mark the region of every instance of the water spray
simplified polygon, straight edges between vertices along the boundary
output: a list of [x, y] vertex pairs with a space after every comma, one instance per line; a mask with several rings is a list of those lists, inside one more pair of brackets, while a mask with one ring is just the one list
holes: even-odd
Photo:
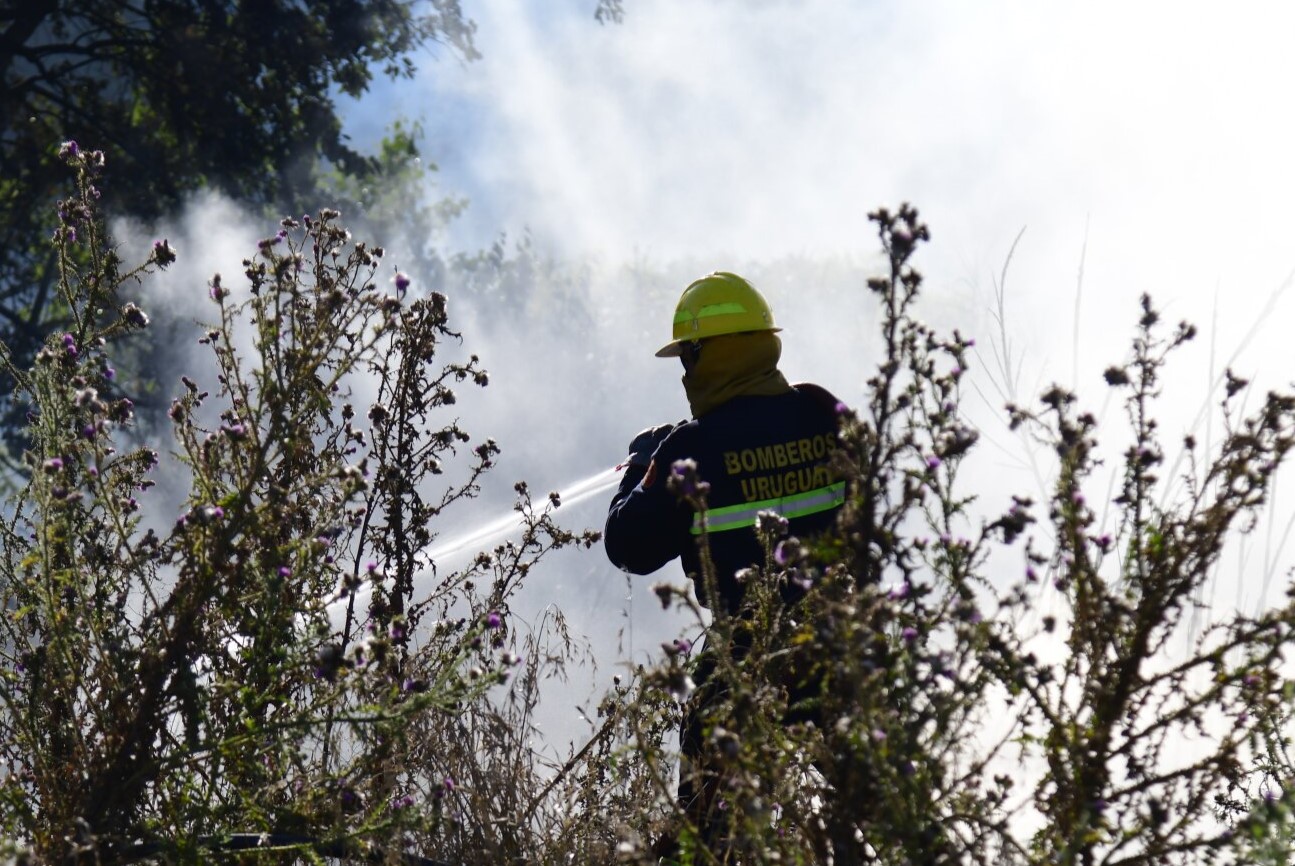
[[[415, 574], [416, 586], [431, 574], [432, 568], [452, 560], [465, 552], [474, 552], [485, 543], [522, 530], [524, 526], [523, 517], [514, 509], [496, 519], [429, 547], [426, 554], [431, 565]], [[623, 465], [599, 471], [585, 478], [569, 483], [557, 491], [559, 503], [564, 506], [572, 506], [610, 490], [620, 482]], [[350, 598], [339, 598], [328, 604], [329, 616], [335, 619], [344, 613]], [[355, 591], [361, 601], [372, 591], [366, 584]]]
[[[520, 530], [523, 525], [521, 516], [514, 510], [473, 530], [431, 547], [426, 554], [433, 563], [441, 562], [463, 551], [515, 530]], [[573, 505], [612, 488], [619, 482], [620, 473], [617, 468], [609, 468], [558, 489], [558, 495], [561, 505]]]

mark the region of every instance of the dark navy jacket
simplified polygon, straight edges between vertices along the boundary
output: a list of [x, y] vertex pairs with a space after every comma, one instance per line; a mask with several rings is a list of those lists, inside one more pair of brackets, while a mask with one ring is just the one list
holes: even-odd
[[617, 566], [636, 574], [648, 574], [678, 556], [701, 602], [712, 608], [703, 583], [698, 545], [702, 517], [668, 489], [667, 481], [676, 460], [694, 459], [701, 479], [709, 484], [705, 525], [719, 590], [731, 612], [740, 606], [742, 590], [734, 575], [743, 568], [763, 564], [764, 554], [754, 533], [755, 516], [762, 511], [776, 511], [789, 519], [792, 534], [804, 539], [830, 527], [844, 498], [844, 486], [829, 469], [829, 456], [837, 440], [836, 398], [816, 385], [797, 385], [790, 393], [773, 396], [743, 396], [732, 399], [699, 418], [679, 425], [659, 446], [649, 468], [629, 466], [611, 505], [606, 523], [605, 544], [608, 557]]

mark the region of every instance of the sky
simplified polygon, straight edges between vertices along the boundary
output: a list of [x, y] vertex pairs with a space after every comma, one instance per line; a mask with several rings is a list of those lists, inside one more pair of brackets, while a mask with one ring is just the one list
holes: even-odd
[[1286, 44], [1295, 31], [1295, 11], [1278, 4], [1245, 4], [1245, 15], [1213, 4], [1125, 4], [923, 3], [629, 0], [624, 24], [601, 27], [591, 19], [591, 0], [538, 4], [513, 0], [467, 1], [483, 59], [468, 64], [430, 55], [415, 82], [380, 88], [349, 111], [372, 136], [391, 113], [422, 116], [428, 133], [426, 153], [440, 165], [442, 185], [471, 199], [456, 240], [471, 246], [526, 227], [540, 243], [566, 254], [617, 260], [640, 254], [666, 258], [689, 254], [746, 259], [793, 253], [866, 255], [873, 251], [865, 213], [879, 205], [915, 202], [931, 222], [946, 280], [973, 279], [998, 268], [1018, 231], [1027, 229], [1016, 263], [1024, 280], [1069, 296], [1085, 244], [1087, 284], [1100, 298], [1150, 290], [1184, 304], [1219, 291], [1249, 296], [1270, 291], [1290, 272], [1295, 165], [1288, 157], [1295, 131], [1284, 108], [1294, 69]]
[[[1286, 331], [1295, 320], [1295, 238], [1294, 5], [1275, 3], [882, 3], [851, 0], [626, 0], [623, 24], [598, 25], [592, 0], [462, 0], [483, 58], [467, 63], [442, 47], [424, 53], [413, 81], [379, 82], [361, 101], [342, 104], [346, 130], [360, 147], [372, 146], [396, 118], [422, 122], [424, 155], [440, 168], [427, 196], [466, 196], [470, 207], [448, 230], [447, 247], [467, 251], [527, 235], [542, 254], [582, 266], [583, 330], [574, 329], [537, 294], [522, 332], [498, 328], [488, 301], [450, 289], [451, 311], [493, 375], [490, 388], [462, 411], [502, 444], [501, 481], [530, 478], [538, 489], [564, 489], [613, 465], [638, 429], [688, 415], [675, 367], [651, 356], [667, 338], [674, 300], [689, 278], [727, 268], [753, 276], [769, 297], [784, 332], [784, 368], [793, 380], [816, 380], [856, 404], [877, 352], [863, 279], [881, 265], [867, 212], [906, 201], [918, 206], [933, 236], [916, 261], [926, 278], [922, 317], [978, 339], [965, 407], [986, 436], [985, 458], [967, 473], [990, 505], [1005, 502], [1011, 489], [1039, 493], [1021, 442], [1002, 426], [1003, 379], [994, 362], [1009, 348], [1023, 399], [1053, 381], [1080, 387], [1081, 399], [1119, 434], [1120, 406], [1108, 396], [1099, 373], [1123, 357], [1147, 291], [1171, 320], [1190, 319], [1202, 330], [1166, 378], [1166, 435], [1217, 436], [1222, 422], [1207, 418], [1225, 364], [1264, 387], [1290, 385], [1295, 362]], [[563, 604], [575, 629], [606, 648], [611, 666], [648, 653], [682, 624], [652, 613], [651, 578], [628, 582], [595, 553], [562, 559], [534, 580], [533, 605]], [[1221, 595], [1245, 608], [1261, 602], [1263, 583], [1291, 527], [1283, 515], [1242, 551]], [[488, 493], [482, 505], [449, 526], [460, 535], [507, 514], [506, 501]], [[606, 502], [593, 498], [568, 514], [577, 525], [600, 526]], [[628, 651], [620, 640], [626, 624], [635, 630]]]
[[[1286, 43], [1295, 32], [1295, 10], [1280, 4], [1029, 4], [1012, 2], [887, 4], [841, 0], [629, 0], [622, 25], [597, 25], [590, 0], [537, 4], [514, 0], [467, 1], [483, 59], [465, 63], [442, 51], [428, 53], [415, 81], [382, 86], [346, 110], [357, 142], [376, 139], [393, 116], [420, 119], [426, 128], [425, 152], [440, 168], [437, 192], [467, 196], [470, 208], [451, 229], [451, 244], [468, 249], [525, 233], [544, 251], [613, 268], [628, 261], [691, 262], [703, 271], [795, 257], [876, 263], [877, 246], [866, 213], [908, 200], [920, 208], [935, 240], [917, 262], [927, 277], [933, 319], [947, 312], [963, 330], [987, 336], [993, 328], [994, 290], [1006, 271], [1006, 309], [1019, 357], [1030, 356], [1032, 381], [1075, 382], [1081, 364], [1100, 369], [1124, 351], [1142, 292], [1151, 292], [1170, 318], [1189, 318], [1206, 332], [1196, 378], [1208, 382], [1210, 345], [1219, 364], [1247, 343], [1238, 365], [1252, 375], [1269, 371], [1282, 337], [1273, 326], [1246, 340], [1256, 321], [1295, 316], [1291, 301], [1268, 308], [1295, 273], [1294, 126], [1285, 108], [1295, 67]], [[820, 329], [796, 287], [773, 300], [775, 312]], [[833, 377], [832, 341], [821, 341], [802, 361], [807, 375]], [[789, 362], [801, 365], [796, 342], [788, 340]], [[664, 330], [642, 336], [645, 350]]]

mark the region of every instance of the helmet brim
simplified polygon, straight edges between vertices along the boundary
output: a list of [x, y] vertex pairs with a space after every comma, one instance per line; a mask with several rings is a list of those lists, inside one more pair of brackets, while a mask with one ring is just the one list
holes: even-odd
[[655, 357], [664, 358], [677, 357], [681, 355], [682, 349], [682, 341], [675, 340], [667, 344], [655, 352]]
[[[686, 342], [693, 342], [689, 340], [673, 340], [655, 352], [656, 357], [664, 358], [679, 357], [682, 352], [682, 344]], [[775, 333], [781, 332], [782, 328], [778, 327], [764, 328], [756, 330], [735, 332], [736, 334], [747, 333], [758, 333], [762, 332]], [[701, 339], [712, 339], [709, 337], [704, 337]]]

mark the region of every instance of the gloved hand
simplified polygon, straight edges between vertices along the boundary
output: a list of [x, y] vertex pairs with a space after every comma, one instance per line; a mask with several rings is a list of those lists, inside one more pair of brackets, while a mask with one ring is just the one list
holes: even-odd
[[658, 426], [645, 429], [635, 436], [629, 446], [628, 456], [626, 460], [626, 465], [645, 467], [649, 465], [653, 454], [661, 443], [675, 428], [675, 424], [663, 424]]

